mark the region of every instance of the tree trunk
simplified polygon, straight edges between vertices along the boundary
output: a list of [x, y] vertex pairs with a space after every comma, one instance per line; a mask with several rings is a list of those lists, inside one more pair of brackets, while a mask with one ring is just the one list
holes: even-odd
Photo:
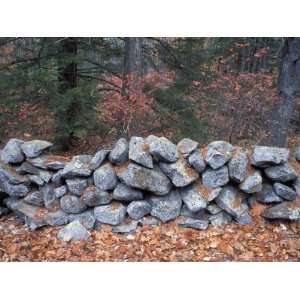
[[264, 144], [282, 147], [286, 144], [287, 135], [290, 121], [296, 107], [297, 92], [298, 92], [300, 85], [300, 38], [286, 38], [282, 53], [281, 66], [278, 82], [279, 99], [274, 104], [271, 111], [271, 117], [268, 135], [264, 142]]

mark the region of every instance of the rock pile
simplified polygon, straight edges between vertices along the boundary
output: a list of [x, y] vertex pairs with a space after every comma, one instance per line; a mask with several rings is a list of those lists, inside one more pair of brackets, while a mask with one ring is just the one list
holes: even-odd
[[186, 138], [176, 145], [166, 138], [151, 135], [146, 138], [132, 137], [129, 142], [123, 138], [117, 141], [112, 150], [102, 149], [94, 155], [78, 155], [71, 158], [50, 154], [52, 144], [46, 141], [37, 140], [24, 142], [18, 139], [11, 139], [1, 151], [0, 170], [0, 215], [12, 211], [27, 224], [31, 231], [43, 226], [57, 226], [66, 225], [59, 233], [59, 238], [66, 241], [90, 238], [90, 229], [100, 228], [102, 223], [112, 225], [114, 232], [123, 233], [134, 232], [139, 224], [158, 225], [175, 219], [179, 226], [205, 230], [209, 225], [216, 226], [234, 221], [240, 224], [248, 224], [252, 222], [248, 209], [255, 201], [272, 205], [264, 210], [263, 217], [270, 219], [300, 220], [300, 147], [292, 155], [288, 149], [262, 146], [254, 146], [250, 149], [235, 147], [224, 141], [215, 141], [201, 149], [196, 141]]

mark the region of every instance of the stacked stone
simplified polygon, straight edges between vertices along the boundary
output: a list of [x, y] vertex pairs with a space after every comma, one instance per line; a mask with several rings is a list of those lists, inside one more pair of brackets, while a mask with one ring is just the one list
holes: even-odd
[[215, 141], [201, 149], [196, 141], [186, 138], [182, 140], [176, 145], [166, 138], [151, 135], [146, 138], [132, 137], [129, 142], [123, 138], [117, 141], [112, 150], [101, 149], [94, 155], [79, 155], [69, 158], [45, 153], [53, 146], [50, 142], [37, 140], [25, 142], [18, 139], [11, 139], [1, 151], [0, 172], [0, 214], [11, 210], [26, 223], [31, 230], [47, 225], [54, 226], [67, 225], [59, 233], [59, 237], [66, 241], [90, 238], [90, 229], [100, 228], [102, 223], [112, 225], [114, 232], [123, 233], [134, 232], [139, 224], [157, 225], [161, 222], [165, 223], [175, 219], [179, 226], [205, 230], [209, 225], [216, 226], [234, 221], [240, 224], [250, 224], [252, 220], [248, 209], [255, 201], [272, 205], [263, 212], [264, 218], [296, 220], [300, 220], [300, 147], [293, 156], [288, 149], [275, 147], [253, 146], [251, 150], [233, 146], [227, 142]]

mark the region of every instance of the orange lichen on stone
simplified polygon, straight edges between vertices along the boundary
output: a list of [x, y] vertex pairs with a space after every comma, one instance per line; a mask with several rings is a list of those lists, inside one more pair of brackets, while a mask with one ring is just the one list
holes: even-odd
[[296, 159], [290, 159], [288, 162], [288, 163], [296, 172], [299, 177], [300, 175], [300, 164], [297, 160], [296, 162]]
[[144, 143], [139, 146], [141, 146], [141, 150], [145, 152], [149, 152], [150, 148], [150, 147], [148, 143]]
[[114, 210], [118, 209], [121, 205], [121, 203], [114, 201], [112, 202], [111, 203], [111, 209]]
[[208, 198], [213, 189], [208, 187], [203, 186], [205, 185], [198, 184], [197, 187], [197, 189], [201, 195], [205, 198]]
[[119, 165], [117, 165], [113, 166], [114, 169], [117, 174], [120, 174], [127, 170], [127, 168], [130, 162], [128, 160], [126, 163]]
[[185, 172], [188, 176], [193, 177], [198, 176], [198, 173], [184, 161], [184, 170]]
[[201, 149], [200, 148], [200, 153], [204, 159], [206, 157], [208, 150], [208, 149], [209, 148], [205, 147]]

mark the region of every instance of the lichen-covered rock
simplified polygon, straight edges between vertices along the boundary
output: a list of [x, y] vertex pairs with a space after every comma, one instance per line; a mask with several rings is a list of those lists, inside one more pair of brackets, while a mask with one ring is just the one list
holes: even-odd
[[96, 186], [102, 190], [110, 190], [114, 189], [118, 182], [118, 180], [114, 169], [110, 163], [106, 163], [95, 170], [93, 177], [94, 177], [94, 182]]
[[174, 144], [166, 138], [164, 137], [157, 137], [153, 135], [151, 135], [146, 138], [146, 142], [149, 146], [149, 151], [152, 156], [159, 161], [171, 163], [177, 161], [178, 157], [178, 152], [175, 144]]
[[82, 199], [76, 196], [72, 195], [65, 195], [60, 199], [60, 203], [61, 209], [67, 213], [72, 214], [81, 213], [86, 210], [87, 206], [85, 204], [82, 200]]
[[275, 193], [279, 196], [286, 200], [290, 200], [291, 201], [296, 199], [297, 195], [297, 194], [293, 189], [286, 185], [279, 183], [275, 183], [273, 186]]
[[153, 160], [151, 155], [149, 152], [149, 146], [142, 137], [138, 137], [134, 136], [130, 139], [129, 148], [129, 159], [139, 164], [148, 168], [153, 168]]
[[192, 212], [197, 212], [201, 210], [202, 209], [207, 207], [208, 201], [204, 194], [203, 193], [199, 184], [200, 183], [195, 183], [180, 190], [181, 197], [184, 203], [188, 209]]
[[87, 229], [77, 220], [75, 220], [67, 225], [58, 232], [58, 238], [63, 241], [67, 242], [74, 241], [80, 241], [87, 240], [89, 239], [91, 235]]
[[151, 205], [152, 206], [151, 215], [154, 217], [156, 217], [165, 223], [176, 218], [176, 217], [180, 215], [181, 208], [182, 204], [182, 201], [179, 192], [176, 190], [172, 190], [168, 195], [160, 196], [156, 196], [152, 195], [147, 199]]
[[72, 222], [76, 220], [80, 222], [86, 229], [92, 229], [94, 226], [96, 219], [94, 215], [94, 211], [93, 208], [82, 213], [76, 214], [68, 214], [69, 222]]
[[67, 157], [56, 155], [44, 155], [35, 158], [29, 159], [27, 160], [34, 166], [42, 169], [59, 170], [64, 169], [65, 165], [70, 162], [69, 158]]
[[129, 220], [126, 222], [121, 223], [123, 224], [117, 225], [112, 227], [112, 232], [117, 233], [125, 234], [134, 233], [137, 229], [138, 225], [138, 221], [134, 220]]
[[274, 181], [281, 182], [287, 182], [292, 181], [296, 179], [298, 175], [296, 172], [288, 163], [285, 163], [280, 165], [269, 167], [264, 170], [267, 177], [272, 180]]
[[90, 167], [93, 171], [94, 170], [100, 167], [105, 160], [108, 155], [110, 152], [110, 150], [102, 149], [104, 150], [99, 150], [93, 157], [90, 162]]
[[300, 147], [297, 147], [295, 151], [295, 156], [296, 160], [300, 162]]
[[109, 155], [109, 159], [112, 163], [117, 164], [121, 164], [125, 163], [128, 159], [129, 147], [129, 145], [126, 139], [124, 138], [120, 138], [116, 143], [114, 147], [111, 151]]
[[30, 158], [34, 158], [38, 156], [45, 150], [53, 146], [53, 144], [47, 141], [39, 140], [33, 140], [31, 141], [30, 141], [22, 143], [21, 148], [26, 157]]
[[126, 215], [126, 207], [123, 205], [119, 203], [112, 203], [108, 205], [99, 206], [94, 208], [94, 214], [97, 220], [102, 223], [113, 225], [117, 225], [121, 224], [124, 220]]
[[143, 195], [142, 191], [138, 190], [134, 188], [130, 187], [123, 183], [118, 183], [113, 192], [113, 196], [112, 194], [113, 199], [120, 201], [128, 202], [136, 200], [141, 200], [143, 199]]
[[209, 222], [208, 220], [194, 219], [190, 217], [180, 217], [176, 222], [178, 226], [186, 228], [191, 228], [199, 230], [204, 230], [208, 228]]
[[140, 219], [151, 212], [151, 206], [148, 201], [143, 201], [143, 200], [141, 201], [134, 201], [129, 204], [127, 208], [127, 212], [130, 217], [135, 220], [139, 220]]
[[24, 202], [25, 202], [32, 205], [39, 206], [44, 206], [44, 202], [43, 200], [42, 193], [39, 191], [35, 191], [30, 193], [24, 198]]
[[227, 166], [224, 166], [216, 170], [209, 168], [205, 171], [202, 174], [202, 179], [203, 185], [207, 186], [205, 187], [215, 188], [226, 185], [229, 181], [229, 177], [228, 170]]
[[228, 164], [228, 168], [229, 174], [230, 179], [234, 181], [235, 182], [239, 183], [243, 182], [246, 178], [247, 174], [247, 170], [249, 161], [247, 156], [247, 152], [241, 149], [237, 149], [233, 155], [231, 159]]
[[90, 162], [92, 158], [92, 156], [88, 155], [76, 155], [78, 156], [74, 156], [70, 162], [66, 164], [64, 168], [61, 173], [62, 177], [69, 179], [69, 178], [80, 177], [86, 177], [90, 176], [92, 171], [90, 166]]
[[222, 152], [217, 150], [213, 148], [210, 148], [208, 147], [205, 158], [206, 163], [213, 169], [217, 169], [223, 166], [228, 162], [231, 157], [231, 152]]
[[256, 193], [262, 190], [262, 177], [260, 171], [254, 171], [252, 174], [248, 175], [244, 181], [239, 185], [239, 188], [246, 193]]
[[283, 199], [276, 194], [271, 184], [263, 184], [262, 189], [259, 193], [256, 194], [256, 198], [258, 202], [267, 204], [270, 203], [279, 203], [283, 201]]
[[10, 163], [12, 164], [17, 163], [21, 163], [25, 158], [25, 157], [21, 149], [21, 145], [25, 142], [23, 140], [15, 139], [10, 139], [1, 152], [1, 160], [6, 163]]
[[53, 209], [58, 207], [58, 201], [56, 197], [54, 188], [53, 186], [49, 184], [50, 185], [46, 185], [42, 187], [41, 187], [40, 191], [41, 191], [44, 204], [45, 207], [49, 209]]
[[252, 165], [259, 167], [267, 167], [269, 166], [281, 164], [285, 162], [289, 159], [289, 150], [285, 148], [272, 147], [262, 146], [254, 146], [253, 149], [252, 158], [252, 162], [251, 160]]
[[233, 216], [233, 217], [238, 218], [244, 213], [246, 209], [244, 205], [243, 204], [244, 197], [243, 196], [239, 191], [239, 190], [232, 186], [227, 186], [222, 189], [222, 190], [219, 196], [215, 200], [218, 206], [220, 207]]
[[66, 182], [68, 189], [70, 193], [75, 195], [77, 196], [81, 196], [81, 195], [86, 187], [87, 187], [87, 180], [83, 178], [74, 178], [72, 179], [67, 179]]
[[167, 176], [158, 169], [159, 168], [149, 169], [141, 166], [134, 163], [130, 163], [126, 166], [117, 167], [116, 170], [117, 175], [122, 182], [129, 186], [151, 192], [157, 195], [164, 195], [170, 192], [172, 186], [170, 181]]
[[225, 211], [222, 211], [218, 213], [209, 217], [209, 221], [212, 226], [219, 226], [229, 224], [232, 220], [232, 216]]
[[177, 187], [184, 187], [190, 184], [195, 181], [199, 178], [199, 174], [192, 168], [190, 167], [184, 159], [179, 159], [177, 162], [173, 163], [160, 163], [159, 166], [162, 171], [170, 178], [173, 184]]
[[111, 198], [108, 192], [106, 191], [104, 191], [95, 186], [88, 186], [84, 191], [81, 197], [82, 201], [88, 206], [92, 207], [102, 205], [109, 204], [111, 200]]
[[200, 174], [205, 170], [206, 166], [206, 164], [200, 150], [198, 149], [194, 151], [193, 151], [189, 157], [188, 158], [188, 163]]
[[182, 157], [186, 157], [198, 147], [199, 143], [188, 138], [184, 138], [177, 144], [177, 148], [178, 152], [182, 154], [184, 156]]
[[273, 206], [264, 210], [262, 214], [262, 216], [268, 219], [279, 219], [296, 220], [300, 220], [300, 198], [295, 199], [297, 200], [284, 202], [283, 203]]

